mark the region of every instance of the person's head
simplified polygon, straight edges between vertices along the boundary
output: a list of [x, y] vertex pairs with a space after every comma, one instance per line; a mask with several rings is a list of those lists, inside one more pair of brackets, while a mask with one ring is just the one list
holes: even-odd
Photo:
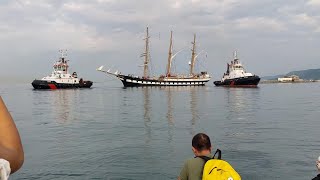
[[202, 133], [199, 133], [195, 135], [192, 140], [192, 149], [195, 155], [198, 156], [205, 155], [211, 153], [212, 146], [211, 145], [210, 139], [206, 134]]

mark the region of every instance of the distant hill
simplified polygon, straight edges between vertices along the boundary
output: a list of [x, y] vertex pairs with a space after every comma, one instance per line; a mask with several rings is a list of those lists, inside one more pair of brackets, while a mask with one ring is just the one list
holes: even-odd
[[280, 77], [292, 75], [296, 75], [300, 77], [300, 79], [311, 80], [320, 80], [320, 69], [307, 69], [309, 70], [292, 71], [286, 74], [282, 75], [268, 76], [262, 77], [262, 79], [267, 80], [274, 80]]

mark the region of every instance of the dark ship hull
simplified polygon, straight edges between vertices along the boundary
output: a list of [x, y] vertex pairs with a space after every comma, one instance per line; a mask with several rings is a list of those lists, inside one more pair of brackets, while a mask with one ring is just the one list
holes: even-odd
[[91, 81], [83, 81], [79, 83], [75, 84], [59, 83], [58, 83], [54, 81], [48, 82], [49, 81], [39, 80], [35, 80], [31, 83], [35, 90], [36, 89], [64, 89], [81, 88], [90, 88], [92, 86], [93, 82]]
[[248, 77], [244, 77], [231, 79], [227, 79], [222, 82], [223, 81], [214, 81], [214, 84], [217, 86], [222, 86], [239, 87], [256, 87], [260, 81], [260, 77], [258, 76], [250, 76]]
[[211, 79], [207, 78], [182, 78], [162, 79], [146, 79], [137, 77], [122, 75], [117, 75], [117, 76], [122, 82], [125, 88], [126, 87], [131, 87], [150, 86], [203, 86]]

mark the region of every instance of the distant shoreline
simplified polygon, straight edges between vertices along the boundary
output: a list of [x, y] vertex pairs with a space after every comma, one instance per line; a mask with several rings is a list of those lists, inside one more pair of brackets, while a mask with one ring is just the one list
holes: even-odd
[[261, 79], [260, 84], [266, 84], [281, 83], [286, 83], [284, 84], [291, 83], [309, 83], [320, 82], [320, 80], [305, 80], [293, 81], [289, 81], [281, 82], [277, 80], [262, 80]]

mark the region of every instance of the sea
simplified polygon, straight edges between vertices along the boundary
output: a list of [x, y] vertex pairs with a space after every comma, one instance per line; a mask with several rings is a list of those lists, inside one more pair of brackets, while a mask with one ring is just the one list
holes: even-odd
[[16, 173], [11, 175], [10, 179], [100, 179], [113, 180], [146, 179], [150, 180], [163, 179], [176, 179], [186, 159], [193, 158], [191, 143], [192, 137], [199, 132], [209, 134], [214, 150], [218, 148], [222, 151], [222, 158], [230, 163], [241, 176], [243, 180], [295, 180], [310, 179], [317, 176], [316, 161], [320, 153], [320, 83], [272, 84], [260, 84], [258, 88], [235, 88], [215, 87], [210, 81], [206, 86], [196, 87], [162, 87], [124, 88], [120, 81], [95, 82], [92, 89], [47, 90], [33, 90], [31, 83], [13, 83], [1, 84], [0, 93], [13, 117], [21, 136], [25, 154], [25, 161], [23, 167]]

